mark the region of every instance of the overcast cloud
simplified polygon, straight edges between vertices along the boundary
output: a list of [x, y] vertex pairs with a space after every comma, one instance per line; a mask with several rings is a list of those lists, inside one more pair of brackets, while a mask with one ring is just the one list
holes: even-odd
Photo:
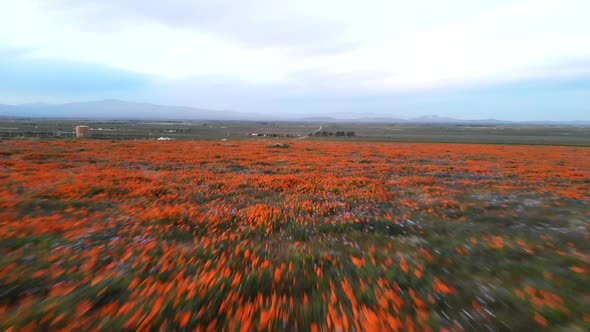
[[[479, 1], [464, 0], [434, 1], [369, 0], [365, 1], [307, 0], [200, 1], [114, 0], [91, 1], [71, 0], [0, 0], [0, 102], [101, 99], [114, 97], [141, 101], [262, 112], [301, 112], [325, 114], [343, 109], [361, 114], [371, 112], [393, 117], [432, 114], [459, 116], [465, 118], [493, 117], [516, 118], [515, 111], [539, 118], [590, 119], [590, 110], [583, 99], [588, 97], [590, 70], [590, 23], [587, 19], [590, 2], [582, 0], [515, 0]], [[464, 90], [482, 98], [469, 98], [469, 103], [461, 102]], [[532, 88], [560, 81], [551, 89]], [[491, 103], [498, 107], [495, 114], [490, 108]], [[53, 78], [63, 77], [60, 85]]]

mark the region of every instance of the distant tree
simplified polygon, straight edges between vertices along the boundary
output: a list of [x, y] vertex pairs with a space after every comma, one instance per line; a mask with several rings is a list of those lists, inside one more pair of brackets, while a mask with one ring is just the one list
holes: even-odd
[[351, 131], [352, 132], [346, 132], [346, 135], [347, 137], [351, 137], [355, 136], [355, 132]]

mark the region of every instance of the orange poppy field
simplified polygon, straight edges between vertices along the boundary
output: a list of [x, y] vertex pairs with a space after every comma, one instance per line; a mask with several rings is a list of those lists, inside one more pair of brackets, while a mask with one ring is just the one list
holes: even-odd
[[271, 331], [581, 331], [590, 330], [590, 147], [348, 142], [293, 140], [275, 146], [273, 141], [183, 141], [15, 140], [0, 142], [0, 331], [70, 330], [141, 331]]

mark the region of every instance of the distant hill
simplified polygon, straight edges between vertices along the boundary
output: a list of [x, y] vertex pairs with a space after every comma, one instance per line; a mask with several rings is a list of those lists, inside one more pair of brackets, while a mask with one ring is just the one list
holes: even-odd
[[298, 119], [298, 120], [302, 121], [311, 122], [333, 122], [342, 121], [335, 117], [319, 116], [309, 116]]
[[16, 106], [8, 105], [4, 104], [0, 104], [0, 115], [6, 115], [12, 112], [15, 112], [16, 110]]
[[458, 119], [447, 117], [443, 117], [435, 115], [429, 115], [407, 120], [408, 122], [415, 123], [457, 123], [462, 124], [460, 123], [467, 124], [501, 124], [512, 123], [511, 121], [507, 121], [494, 119], [484, 119], [468, 120]]
[[311, 116], [300, 118], [299, 121], [314, 122], [323, 122], [327, 123], [332, 122], [357, 123], [389, 123], [412, 124], [447, 124], [470, 125], [497, 125], [506, 124], [529, 125], [542, 125], [549, 126], [553, 125], [582, 126], [590, 126], [590, 121], [512, 121], [493, 119], [480, 119], [468, 120], [445, 117], [434, 115], [428, 115], [412, 118], [405, 118], [373, 117], [343, 118], [339, 118], [335, 116], [329, 116], [315, 117]]
[[254, 120], [262, 117], [252, 113], [244, 113], [229, 111], [212, 110], [187, 107], [164, 106], [147, 103], [128, 102], [117, 100], [102, 100], [100, 101], [83, 102], [60, 104], [36, 103], [16, 105], [0, 105], [0, 115], [4, 116], [21, 117], [49, 117], [72, 118], [99, 119], [144, 119], [189, 120]]
[[511, 123], [513, 122], [493, 119], [471, 120], [465, 120], [439, 116], [435, 115], [430, 115], [413, 118], [404, 119], [400, 118], [378, 117], [371, 117], [349, 118], [342, 119], [337, 117], [305, 117], [300, 119], [301, 121], [320, 122], [344, 122], [379, 123], [396, 123], [419, 124], [454, 124], [496, 124]]
[[483, 125], [506, 124], [541, 125], [559, 125], [590, 126], [590, 121], [529, 121], [517, 122], [492, 119], [465, 120], [435, 115], [430, 115], [404, 119], [383, 116], [367, 117], [353, 117], [353, 113], [344, 115], [331, 113], [319, 115], [295, 116], [278, 112], [272, 115], [231, 111], [227, 110], [215, 110], [178, 106], [165, 106], [148, 103], [131, 102], [111, 99], [96, 101], [59, 104], [37, 103], [14, 105], [0, 104], [0, 116], [9, 117], [30, 117], [92, 119], [113, 120], [212, 120], [282, 121], [322, 122], [326, 123], [333, 122], [356, 123], [396, 123], [419, 124], [460, 124]]

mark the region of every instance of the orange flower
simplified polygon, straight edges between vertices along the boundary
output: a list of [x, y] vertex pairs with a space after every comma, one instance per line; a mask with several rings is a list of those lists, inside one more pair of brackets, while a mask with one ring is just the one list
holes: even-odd
[[548, 325], [548, 323], [546, 319], [542, 316], [537, 313], [535, 313], [534, 318], [536, 322], [544, 327], [547, 327]]
[[351, 259], [354, 265], [358, 267], [360, 267], [364, 266], [364, 259], [360, 259], [353, 256], [351, 256]]
[[260, 316], [259, 325], [258, 330], [261, 331], [267, 328], [268, 325], [271, 318], [270, 312], [266, 310], [262, 310]]
[[477, 311], [481, 311], [481, 304], [476, 300], [472, 300], [472, 304], [473, 308], [477, 310]]
[[191, 314], [192, 315], [190, 312], [186, 312], [181, 316], [180, 325], [183, 328], [187, 326], [191, 318]]
[[581, 267], [577, 266], [574, 266], [570, 267], [571, 270], [577, 273], [581, 273], [580, 274], [584, 273], [588, 273], [589, 272], [585, 269]]
[[310, 331], [313, 332], [317, 332], [319, 331], [316, 323], [311, 323], [310, 327]]
[[407, 263], [404, 257], [401, 257], [400, 264], [401, 269], [406, 273], [408, 273], [409, 270], [408, 267]]
[[450, 288], [439, 280], [436, 276], [434, 279], [433, 289], [437, 292], [444, 293], [450, 293], [452, 292]]
[[421, 278], [422, 276], [422, 271], [420, 269], [416, 269], [415, 268], [414, 273], [417, 278]]

